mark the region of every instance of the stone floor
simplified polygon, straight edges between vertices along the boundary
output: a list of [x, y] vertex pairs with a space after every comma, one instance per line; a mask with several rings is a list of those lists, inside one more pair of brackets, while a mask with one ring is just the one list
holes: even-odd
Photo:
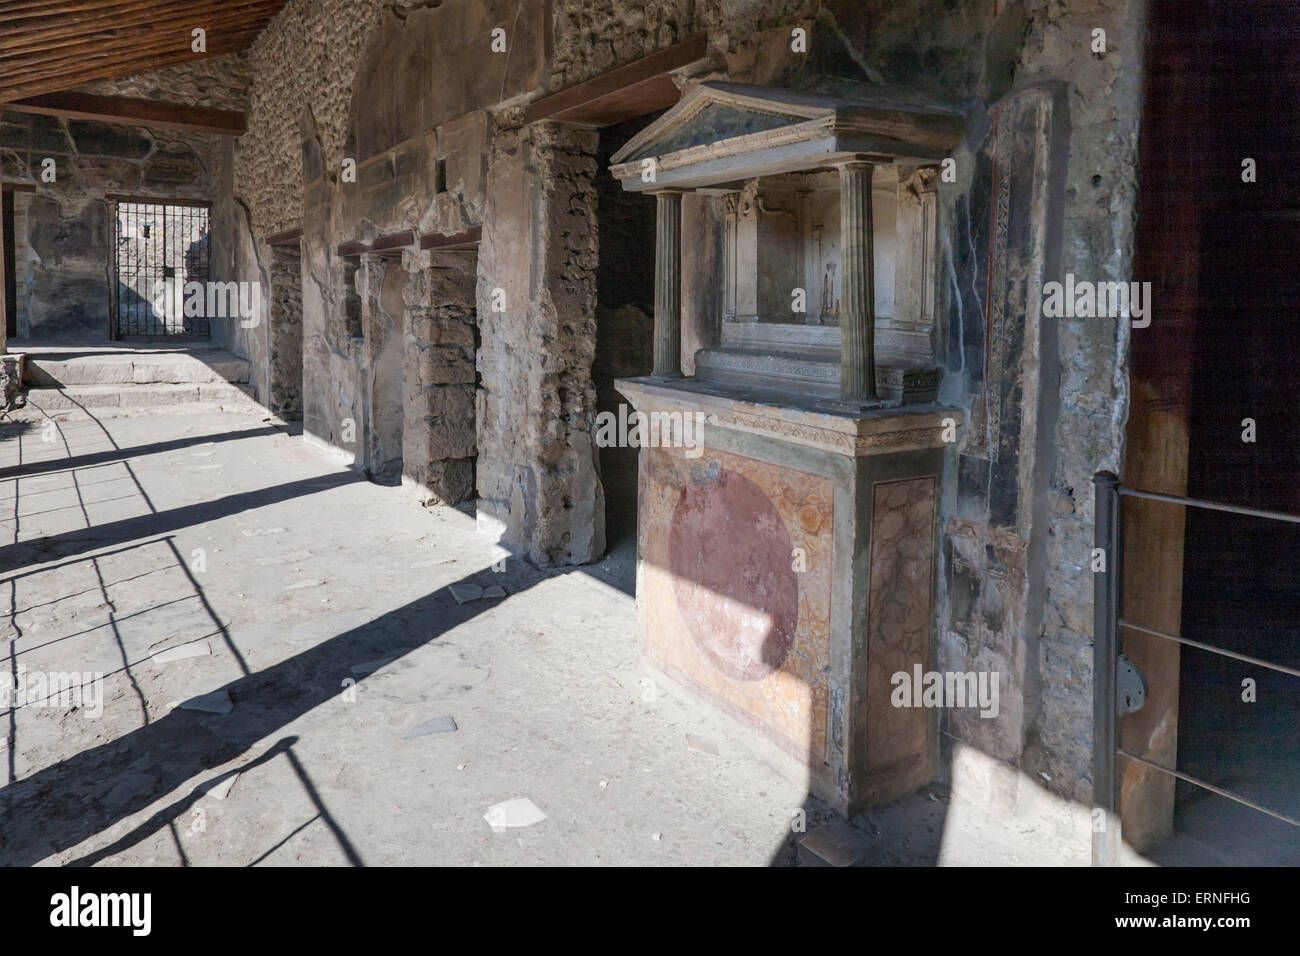
[[[53, 672], [103, 672], [102, 714], [93, 700], [0, 708], [4, 789], [0, 789], [0, 864], [589, 864], [786, 865], [797, 861], [791, 822], [802, 808], [810, 831], [831, 819], [823, 804], [747, 750], [735, 728], [644, 680], [636, 661], [629, 541], [599, 566], [544, 574], [511, 557], [496, 573], [496, 554], [459, 509], [422, 509], [396, 489], [370, 484], [329, 454], [256, 413], [197, 411], [188, 415], [69, 416], [0, 426], [0, 599], [4, 604], [0, 656], [12, 679]], [[853, 821], [875, 864], [1083, 861], [1057, 840], [968, 811], [944, 832], [951, 794], [938, 787]], [[540, 823], [498, 831], [484, 818], [491, 806], [526, 797], [547, 816]], [[457, 603], [453, 585], [502, 586], [506, 596]], [[457, 730], [416, 736], [417, 727], [450, 717]]]

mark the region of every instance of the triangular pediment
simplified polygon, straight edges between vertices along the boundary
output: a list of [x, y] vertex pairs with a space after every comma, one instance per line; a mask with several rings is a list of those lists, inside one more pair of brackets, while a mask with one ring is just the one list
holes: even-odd
[[611, 173], [631, 191], [725, 187], [741, 179], [821, 168], [857, 159], [886, 164], [901, 161], [926, 164], [947, 156], [963, 136], [964, 119], [957, 111], [889, 102], [878, 96], [851, 98], [734, 83], [704, 82], [687, 91], [679, 103], [640, 132], [611, 157]]
[[827, 102], [787, 103], [763, 94], [762, 88], [752, 88], [752, 92], [737, 84], [704, 83], [695, 87], [675, 106], [630, 141], [611, 158], [614, 163], [637, 161], [652, 156], [660, 156], [698, 146], [758, 133], [768, 132], [819, 118], [831, 118], [835, 109]]

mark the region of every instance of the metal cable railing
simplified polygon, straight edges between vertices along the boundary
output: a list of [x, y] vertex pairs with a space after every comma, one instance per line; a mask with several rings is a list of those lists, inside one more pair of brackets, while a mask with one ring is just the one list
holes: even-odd
[[1122, 648], [1121, 628], [1149, 635], [1299, 678], [1300, 669], [1255, 657], [1128, 621], [1121, 616], [1122, 540], [1120, 534], [1120, 497], [1129, 497], [1300, 525], [1300, 515], [1278, 512], [1126, 488], [1112, 472], [1100, 472], [1095, 477], [1095, 546], [1105, 558], [1103, 569], [1094, 573], [1094, 708], [1093, 775], [1094, 804], [1106, 817], [1101, 827], [1094, 826], [1093, 865], [1118, 865], [1120, 845], [1119, 792], [1116, 758], [1121, 756], [1300, 828], [1300, 820], [1204, 780], [1123, 750], [1119, 741]]

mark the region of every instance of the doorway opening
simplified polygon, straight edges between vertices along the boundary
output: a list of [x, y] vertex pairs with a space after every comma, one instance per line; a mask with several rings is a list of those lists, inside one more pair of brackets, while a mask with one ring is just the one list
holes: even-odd
[[[210, 338], [211, 297], [209, 281], [210, 239], [210, 216], [207, 204], [196, 204], [120, 201], [116, 202], [114, 257], [113, 338]], [[193, 282], [202, 284], [202, 293], [195, 296]]]
[[287, 421], [301, 421], [303, 413], [303, 335], [302, 312], [302, 267], [300, 246], [296, 243], [271, 246], [270, 293], [271, 298], [270, 321], [270, 359], [269, 378], [270, 410]]
[[[601, 129], [597, 159], [598, 227], [600, 264], [597, 275], [596, 338], [592, 375], [598, 412], [619, 420], [620, 406], [628, 405], [623, 414], [630, 420], [632, 409], [613, 383], [618, 379], [649, 375], [653, 366], [654, 268], [655, 205], [652, 197], [625, 191], [609, 171], [611, 155], [652, 120], [654, 115], [640, 117]], [[635, 578], [638, 478], [638, 448], [611, 446], [599, 448], [599, 470], [604, 489], [607, 550], [630, 589]]]
[[[1292, 105], [1300, 89], [1292, 64], [1300, 53], [1300, 12], [1285, 0], [1158, 0], [1150, 5], [1136, 276], [1152, 279], [1152, 301], [1165, 303], [1158, 319], [1132, 335], [1133, 410], [1130, 415], [1124, 484], [1238, 508], [1299, 515], [1300, 422], [1294, 356], [1300, 344], [1292, 307], [1300, 291], [1292, 253], [1300, 239], [1300, 184], [1288, 171], [1300, 139]], [[1124, 616], [1145, 627], [1180, 636], [1178, 641], [1126, 631], [1125, 652], [1141, 666], [1149, 687], [1144, 707], [1125, 719], [1126, 748], [1182, 775], [1124, 767], [1125, 839], [1163, 865], [1284, 865], [1300, 860], [1300, 754], [1294, 731], [1300, 712], [1300, 583], [1293, 570], [1300, 557], [1300, 526], [1245, 514], [1144, 502], [1125, 510], [1125, 551], [1140, 570], [1124, 578]]]

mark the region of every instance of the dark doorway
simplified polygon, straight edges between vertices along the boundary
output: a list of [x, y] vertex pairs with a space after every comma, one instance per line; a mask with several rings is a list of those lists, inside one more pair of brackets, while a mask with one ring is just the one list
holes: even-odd
[[[1154, 279], [1153, 324], [1169, 321], [1166, 332], [1133, 331], [1134, 403], [1186, 416], [1186, 494], [1190, 497], [1279, 512], [1300, 513], [1300, 326], [1294, 313], [1300, 290], [1295, 254], [1300, 245], [1300, 179], [1294, 163], [1300, 136], [1294, 105], [1300, 94], [1300, 7], [1289, 0], [1154, 0], [1149, 11], [1148, 84], [1138, 229], [1138, 279]], [[1185, 645], [1178, 654], [1177, 770], [1300, 820], [1300, 678]], [[1300, 526], [1205, 510], [1187, 508], [1182, 568], [1181, 635], [1198, 642], [1293, 668], [1300, 665]], [[1175, 785], [1172, 839], [1149, 854], [1160, 863], [1279, 864], [1300, 862], [1300, 828], [1182, 780]], [[1127, 453], [1153, 460], [1171, 454], [1168, 444], [1136, 442]]]
[[[600, 260], [597, 278], [597, 334], [592, 376], [597, 395], [597, 414], [618, 416], [624, 404], [629, 417], [633, 409], [613, 385], [617, 379], [648, 375], [653, 368], [655, 200], [650, 196], [626, 192], [609, 172], [610, 156], [655, 118], [648, 115], [601, 129], [597, 160], [598, 223]], [[638, 449], [612, 446], [599, 449], [600, 470], [606, 505], [606, 547], [616, 561], [623, 555], [633, 567], [637, 526]]]

